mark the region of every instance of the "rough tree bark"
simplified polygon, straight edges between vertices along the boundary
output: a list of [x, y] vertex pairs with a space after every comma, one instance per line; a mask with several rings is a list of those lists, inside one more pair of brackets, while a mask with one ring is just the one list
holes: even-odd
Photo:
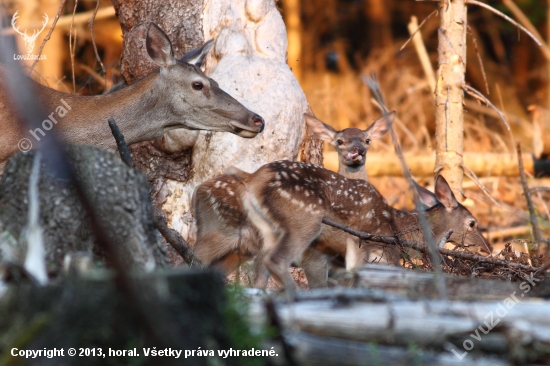
[[[89, 146], [75, 146], [68, 149], [69, 156], [75, 168], [75, 173], [85, 182], [87, 193], [100, 214], [101, 223], [111, 241], [119, 244], [119, 253], [130, 266], [147, 270], [151, 270], [165, 262], [166, 255], [159, 244], [159, 237], [155, 227], [153, 214], [146, 177], [138, 171], [128, 168], [114, 152], [103, 150]], [[44, 244], [46, 249], [46, 260], [50, 274], [57, 275], [62, 268], [65, 255], [69, 253], [84, 252], [102, 255], [98, 252], [90, 221], [73, 187], [61, 180], [53, 178], [41, 168], [39, 184], [40, 213], [39, 218], [43, 231]], [[10, 159], [0, 181], [0, 222], [2, 235], [0, 239], [0, 260], [23, 259], [25, 254], [21, 252], [20, 237], [27, 220], [29, 178], [34, 154], [23, 154], [19, 153]]]
[[460, 202], [464, 197], [462, 190], [463, 168], [463, 105], [464, 95], [462, 87], [465, 82], [466, 52], [467, 12], [464, 0], [439, 0], [439, 11], [441, 24], [438, 34], [438, 41], [439, 67], [436, 88], [436, 160], [435, 173], [444, 175], [455, 195]]

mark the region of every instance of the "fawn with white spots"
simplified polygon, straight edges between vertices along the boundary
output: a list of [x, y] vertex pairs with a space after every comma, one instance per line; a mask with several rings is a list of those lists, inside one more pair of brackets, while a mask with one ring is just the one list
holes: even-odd
[[[367, 245], [351, 245], [346, 235], [337, 229], [321, 224], [324, 217], [369, 233], [385, 236], [393, 236], [405, 240], [425, 242], [419, 223], [418, 213], [401, 211], [389, 206], [379, 192], [368, 182], [346, 178], [320, 167], [300, 162], [280, 161], [264, 165], [252, 175], [233, 167], [227, 173], [241, 183], [237, 192], [248, 218], [260, 233], [263, 240], [261, 249], [263, 264], [277, 281], [293, 288], [294, 284], [288, 272], [291, 262], [302, 255], [310, 246], [327, 254], [339, 254], [345, 258], [347, 270], [362, 265], [368, 253]], [[449, 230], [454, 230], [448, 241], [458, 244], [476, 245], [490, 252], [490, 246], [478, 229], [476, 220], [470, 212], [456, 200], [447, 182], [442, 176], [437, 176], [435, 186], [435, 194], [423, 188], [418, 189], [421, 200], [429, 207], [424, 211], [437, 244]]]
[[[241, 263], [259, 254], [262, 246], [261, 238], [257, 230], [248, 219], [241, 201], [237, 194], [240, 184], [232, 177], [228, 175], [222, 175], [202, 183], [196, 188], [193, 198], [193, 205], [197, 226], [197, 239], [193, 249], [196, 256], [206, 265], [214, 265], [227, 275], [234, 271]], [[339, 173], [350, 178], [366, 179], [365, 163], [366, 159], [366, 153], [372, 141], [381, 137], [390, 129], [396, 112], [392, 112], [381, 117], [365, 130], [350, 128], [338, 131], [309, 115], [305, 115], [306, 122], [311, 130], [321, 139], [328, 142], [337, 149], [339, 158]], [[300, 262], [308, 280], [310, 288], [327, 286], [327, 265], [323, 254], [313, 249], [306, 250]]]

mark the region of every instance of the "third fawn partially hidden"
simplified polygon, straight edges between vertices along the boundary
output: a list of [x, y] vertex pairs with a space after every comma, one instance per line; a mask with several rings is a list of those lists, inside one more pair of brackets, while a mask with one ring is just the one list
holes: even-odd
[[[368, 182], [346, 178], [317, 166], [299, 162], [279, 161], [264, 165], [254, 173], [250, 174], [235, 168], [230, 169], [229, 175], [241, 183], [234, 194], [240, 197], [248, 219], [257, 228], [263, 239], [261, 248], [263, 263], [276, 280], [288, 286], [294, 287], [288, 271], [291, 262], [302, 255], [311, 245], [320, 251], [345, 256], [347, 269], [362, 265], [368, 251], [368, 244], [360, 246], [347, 240], [347, 236], [337, 229], [323, 225], [321, 220], [325, 217], [369, 233], [397, 237], [404, 240], [425, 241], [420, 227], [418, 214], [401, 211], [389, 206], [379, 192]], [[419, 193], [424, 203], [435, 203], [424, 211], [437, 244], [451, 228], [453, 232], [448, 241], [459, 244], [470, 244], [479, 246], [490, 252], [490, 246], [478, 229], [476, 220], [470, 212], [456, 200], [448, 184], [442, 176], [437, 176], [435, 186], [435, 194], [420, 188]], [[316, 239], [323, 243], [324, 247], [316, 246]]]
[[[194, 253], [204, 264], [214, 265], [226, 274], [233, 272], [239, 264], [257, 255], [262, 245], [260, 236], [258, 232], [248, 219], [241, 201], [236, 194], [240, 184], [232, 177], [224, 174], [204, 182], [196, 188], [193, 198], [193, 205], [197, 226], [197, 238], [194, 248]], [[321, 139], [329, 143], [337, 149], [339, 160], [339, 173], [350, 178], [366, 179], [365, 163], [366, 159], [366, 153], [372, 140], [378, 139], [388, 131], [396, 114], [392, 112], [383, 116], [365, 130], [350, 128], [338, 131], [310, 115], [304, 115], [306, 122], [311, 130]], [[326, 286], [327, 269], [324, 257], [321, 253], [312, 249], [307, 251], [300, 262], [308, 279], [310, 288]]]

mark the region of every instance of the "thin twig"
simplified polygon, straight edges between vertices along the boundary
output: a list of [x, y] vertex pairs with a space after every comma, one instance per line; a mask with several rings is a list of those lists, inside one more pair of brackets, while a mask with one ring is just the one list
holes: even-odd
[[128, 166], [135, 169], [135, 165], [128, 147], [125, 141], [124, 137], [113, 118], [109, 118], [108, 121], [109, 126], [117, 144], [118, 151], [122, 161]]
[[533, 34], [540, 42], [539, 46], [541, 46], [543, 52], [542, 52], [547, 61], [550, 61], [550, 49], [547, 44], [542, 40], [544, 39], [538, 31], [532, 24], [529, 19], [513, 1], [509, 0], [503, 0], [503, 2], [510, 10], [523, 26]]
[[523, 26], [514, 20], [503, 13], [488, 5], [484, 3], [480, 2], [476, 0], [467, 0], [467, 4], [470, 4], [477, 5], [484, 8], [489, 10], [508, 21], [523, 31], [529, 36], [533, 39], [538, 46], [542, 46], [542, 44], [535, 35], [534, 35], [528, 30]]
[[503, 207], [491, 196], [489, 191], [479, 180], [475, 173], [469, 167], [464, 164], [462, 166], [464, 172], [471, 180], [475, 182], [485, 195], [498, 207], [502, 209]]
[[168, 227], [166, 222], [162, 214], [157, 211], [155, 215], [155, 223], [156, 227], [161, 234], [165, 239], [172, 247], [184, 260], [190, 267], [197, 267], [202, 268], [202, 263], [197, 257], [193, 255], [192, 251], [189, 249], [190, 247], [189, 243], [184, 239], [181, 236], [177, 231]]
[[[429, 255], [432, 261], [435, 274], [434, 278], [435, 286], [438, 291], [440, 298], [447, 299], [447, 292], [445, 287], [441, 264], [441, 259], [436, 250], [436, 244], [425, 214], [421, 207], [422, 207], [418, 193], [416, 189], [409, 169], [404, 158], [399, 141], [392, 126], [389, 131], [393, 142], [395, 151], [400, 161], [404, 176], [409, 184], [409, 188], [413, 196], [416, 210], [418, 213], [421, 231], [429, 248]], [[375, 74], [370, 77], [363, 78], [377, 102], [385, 113], [388, 113], [388, 109], [385, 103]]]
[[[156, 208], [154, 208], [155, 214], [154, 220], [157, 229], [165, 239], [172, 247], [184, 260], [189, 266], [196, 267], [202, 267], [201, 261], [192, 254], [189, 243], [175, 230], [169, 228], [163, 214]], [[116, 121], [112, 118], [108, 118], [108, 124], [115, 139], [121, 160], [128, 166], [133, 169], [136, 169], [135, 165], [123, 135], [117, 126]]]
[[408, 44], [413, 38], [416, 34], [416, 33], [420, 31], [423, 26], [426, 22], [426, 21], [430, 19], [433, 15], [438, 13], [438, 9], [436, 9], [425, 18], [420, 24], [414, 32], [410, 34], [410, 36], [404, 44], [400, 47], [399, 51], [402, 51]]
[[[326, 218], [323, 218], [322, 222], [327, 225], [329, 225], [339, 229], [357, 237], [363, 240], [367, 240], [386, 244], [401, 245], [429, 254], [429, 248], [424, 244], [403, 240], [398, 240], [394, 237], [388, 236], [383, 236], [367, 233], [347, 226]], [[440, 254], [453, 257], [477, 262], [494, 264], [501, 266], [518, 268], [529, 271], [535, 271], [539, 270], [539, 267], [534, 267], [522, 264], [499, 259], [492, 257], [486, 257], [467, 252], [462, 252], [438, 247], [437, 250]]]
[[531, 192], [550, 192], [550, 187], [533, 187], [529, 188], [530, 193]]
[[32, 64], [30, 68], [29, 75], [31, 74], [34, 67], [40, 58], [40, 56], [45, 46], [45, 45], [49, 40], [58, 20], [64, 7], [66, 0], [61, 0], [60, 7], [59, 5], [58, 11], [46, 36], [42, 42], [42, 43], [39, 49], [38, 54], [36, 58]]
[[90, 32], [91, 39], [95, 54], [96, 58], [100, 65], [104, 76], [104, 88], [106, 84], [106, 71], [103, 62], [102, 62], [98, 52], [97, 46], [95, 42], [93, 30], [94, 23], [97, 12], [99, 8], [99, 0], [96, 0], [96, 6], [94, 10], [93, 14], [89, 22]]
[[[517, 152], [519, 157], [518, 162], [520, 177], [527, 205], [529, 212], [529, 220], [532, 226], [533, 230], [533, 239], [536, 244], [537, 248], [539, 244], [542, 240], [542, 236], [538, 222], [533, 204], [531, 197], [531, 193], [529, 189], [525, 173], [523, 162], [521, 158], [521, 143], [517, 142]], [[535, 253], [539, 250], [535, 249]]]
[[485, 70], [481, 56], [481, 55], [478, 48], [477, 41], [473, 34], [469, 25], [468, 24], [467, 30], [468, 28], [468, 33], [471, 37], [478, 60], [480, 67], [482, 75], [486, 89], [487, 94], [490, 95], [490, 91]]
[[462, 88], [470, 95], [479, 100], [483, 102], [493, 109], [498, 115], [503, 122], [506, 128], [511, 133], [511, 129], [509, 124], [504, 114], [488, 99], [480, 92], [474, 88], [468, 85], [463, 85]]
[[72, 15], [73, 17], [73, 22], [71, 22], [69, 33], [69, 43], [70, 55], [71, 63], [72, 77], [73, 89], [73, 93], [76, 94], [76, 89], [75, 68], [74, 64], [75, 65], [74, 61], [75, 57], [74, 53], [74, 49], [76, 46], [76, 34], [75, 32], [74, 39], [74, 46], [72, 41], [73, 33], [73, 27], [74, 17], [76, 13], [76, 9], [78, 4], [78, 0], [75, 0], [75, 3]]

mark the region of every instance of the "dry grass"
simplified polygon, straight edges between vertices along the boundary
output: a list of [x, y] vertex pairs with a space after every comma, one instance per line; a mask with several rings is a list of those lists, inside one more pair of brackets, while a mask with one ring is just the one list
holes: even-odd
[[[403, 52], [397, 53], [399, 45], [374, 52], [364, 62], [360, 72], [345, 68], [339, 73], [306, 70], [301, 84], [317, 117], [337, 128], [356, 127], [364, 129], [380, 116], [378, 109], [372, 104], [369, 90], [359, 77], [375, 72], [378, 76], [388, 108], [397, 110], [398, 120], [395, 125], [405, 153], [432, 153], [435, 121], [435, 111], [434, 98], [412, 48], [406, 48]], [[488, 189], [491, 195], [502, 207], [495, 206], [473, 182], [465, 177], [464, 188], [468, 200], [464, 203], [478, 219], [487, 236], [494, 238], [495, 254], [504, 249], [526, 252], [531, 242], [531, 234], [525, 229], [529, 227], [527, 208], [519, 178], [483, 177], [481, 181]], [[465, 115], [465, 152], [514, 152], [514, 147], [502, 122], [488, 115], [467, 111]], [[413, 209], [404, 179], [395, 177], [376, 177], [369, 179], [394, 207], [406, 209]], [[534, 194], [534, 200], [544, 237], [550, 237], [549, 192]], [[368, 151], [394, 153], [387, 137], [374, 143]], [[550, 179], [530, 179], [529, 186], [549, 186]], [[429, 186], [433, 182], [421, 178], [421, 183]], [[515, 236], [511, 228], [517, 228]], [[333, 149], [325, 146], [326, 151]], [[523, 128], [531, 129], [530, 125]]]

